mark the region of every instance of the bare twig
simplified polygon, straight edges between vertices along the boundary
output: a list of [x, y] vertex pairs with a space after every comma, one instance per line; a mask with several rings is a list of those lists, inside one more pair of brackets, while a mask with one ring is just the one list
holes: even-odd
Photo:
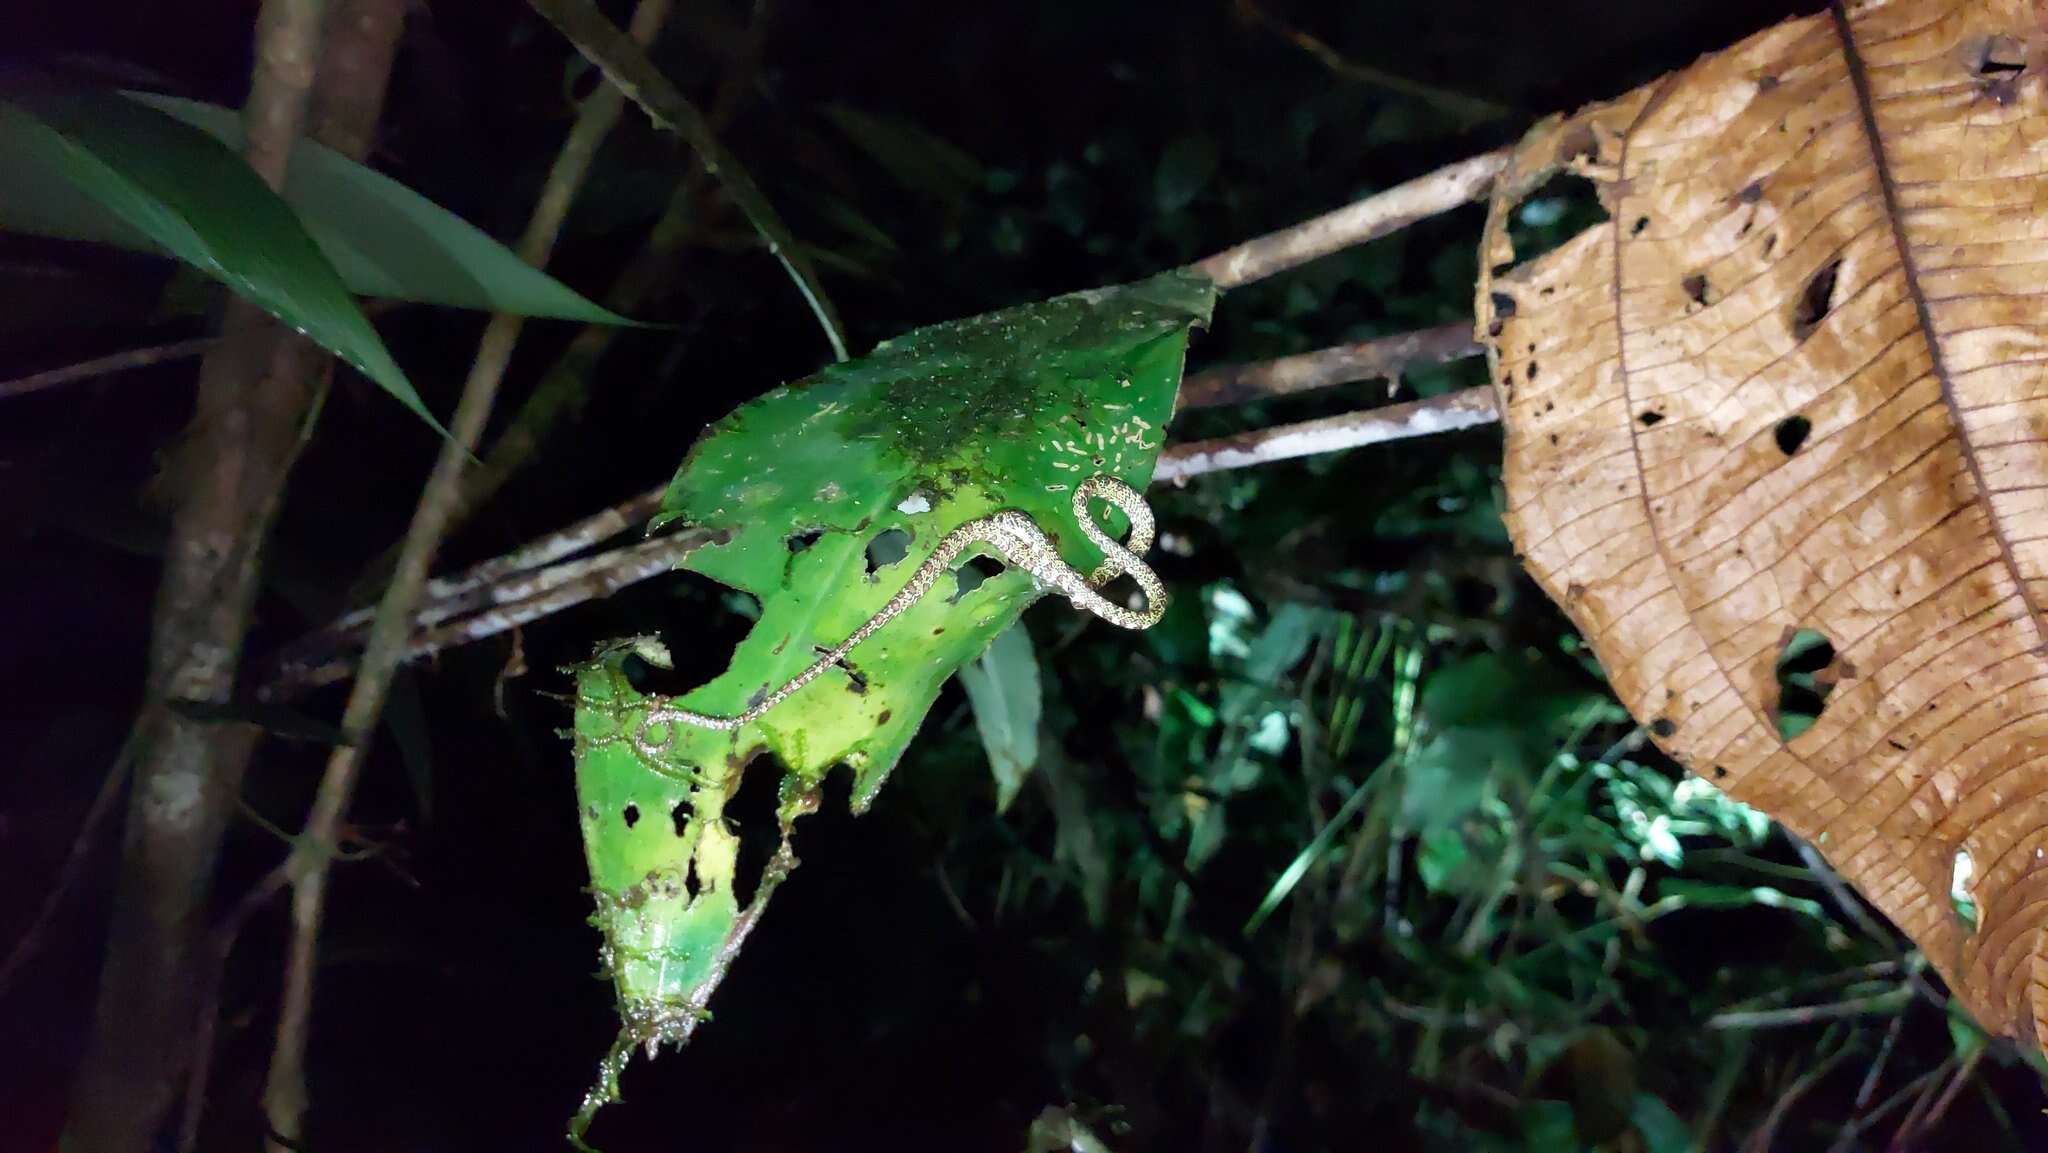
[[[0, 400], [78, 381], [201, 355], [215, 347], [225, 334], [194, 338], [119, 352], [0, 382]], [[365, 316], [374, 317], [400, 302], [374, 300], [363, 303], [362, 310]]]
[[[572, 424], [587, 402], [597, 364], [627, 330], [615, 325], [591, 324], [577, 334], [508, 418], [486, 452], [481, 466], [466, 470], [452, 526], [463, 524], [535, 457], [544, 441]], [[679, 184], [641, 246], [607, 288], [601, 303], [618, 314], [636, 315], [662, 292], [677, 271], [679, 253], [721, 207], [714, 195], [716, 188], [699, 157]], [[713, 132], [723, 132], [737, 115], [759, 67], [770, 21], [770, 0], [755, 0], [752, 16], [722, 75], [708, 115]], [[396, 544], [366, 569], [360, 585], [380, 588], [396, 559]]]
[[[1793, 837], [1795, 848], [1811, 876], [1821, 884], [1840, 908], [1874, 943], [1887, 948], [1903, 960], [1905, 953], [1898, 937], [1879, 924], [1859, 898], [1817, 849], [1802, 838]], [[1928, 982], [1915, 964], [1905, 964], [1906, 981], [1917, 994], [1935, 1006], [1945, 1006], [1948, 999]]]
[[1265, 428], [1219, 438], [1170, 446], [1160, 455], [1153, 482], [1176, 482], [1197, 475], [1246, 467], [1388, 441], [1447, 432], [1499, 421], [1493, 389], [1482, 385], [1425, 400], [1356, 411], [1322, 419]]
[[[485, 602], [459, 615], [431, 606], [415, 612], [413, 633], [407, 638], [403, 659], [408, 662], [503, 633], [589, 601], [603, 599], [627, 587], [674, 570], [691, 551], [720, 539], [710, 533], [681, 532], [519, 574], [483, 590]], [[263, 698], [277, 700], [349, 678], [361, 658], [349, 635], [334, 636], [325, 632], [310, 637], [293, 663], [284, 665], [262, 691]], [[332, 648], [316, 649], [308, 641], [333, 641]]]
[[1503, 149], [1469, 158], [1320, 216], [1254, 239], [1200, 261], [1192, 267], [1226, 290], [1259, 280], [1351, 246], [1387, 235], [1419, 220], [1437, 215], [1485, 196], [1509, 158], [1509, 150]]
[[[645, 521], [658, 508], [664, 489], [652, 489], [582, 521], [455, 575], [429, 582], [426, 600], [416, 607], [403, 659], [412, 660], [503, 632], [659, 574], [711, 538], [683, 535], [611, 549], [573, 561], [557, 561]], [[1421, 401], [1170, 447], [1161, 457], [1154, 483], [1347, 448], [1475, 426], [1498, 420], [1490, 388], [1481, 387]], [[280, 700], [352, 675], [370, 614], [360, 609], [295, 642], [280, 653], [259, 694], [265, 700]]]
[[199, 355], [212, 348], [219, 338], [206, 336], [112, 354], [0, 382], [0, 398], [22, 395], [76, 381]]
[[82, 820], [64, 861], [47, 890], [34, 918], [0, 964], [0, 996], [4, 996], [14, 977], [41, 948], [44, 935], [66, 896], [76, 883], [87, 861], [100, 824], [113, 809], [129, 776], [135, 738], [132, 734], [124, 744]]
[[699, 155], [706, 170], [718, 180], [788, 272], [823, 329], [837, 360], [846, 361], [849, 354], [840, 322], [813, 269], [798, 250], [788, 229], [750, 176], [722, 144], [703, 115], [650, 61], [645, 53], [603, 15], [590, 0], [528, 0], [534, 10], [555, 27], [659, 127], [682, 138]]
[[[498, 314], [487, 325], [453, 417], [450, 440], [443, 445], [412, 520], [394, 574], [373, 623], [362, 664], [340, 723], [347, 740], [333, 749], [301, 835], [291, 854], [292, 933], [287, 955], [278, 1027], [263, 1100], [273, 1146], [288, 1145], [300, 1138], [306, 1102], [304, 1059], [311, 1007], [315, 953], [324, 910], [325, 889], [342, 819], [351, 797], [363, 755], [411, 633], [411, 619], [433, 559], [459, 497], [461, 473], [479, 441], [522, 325], [520, 317]], [[617, 120], [621, 105], [587, 99], [548, 177], [517, 250], [530, 265], [543, 266], [571, 201], [603, 137]], [[633, 16], [633, 33], [643, 45], [652, 39], [667, 14], [668, 0], [641, 0]]]
[[[486, 600], [497, 599], [494, 584], [534, 571], [582, 551], [646, 522], [658, 509], [667, 487], [663, 486], [645, 491], [621, 503], [449, 577], [435, 578], [427, 583], [419, 620], [428, 624], [444, 620]], [[320, 647], [334, 647], [330, 638], [366, 633], [375, 611], [368, 607], [349, 612], [315, 635], [328, 641]]]
[[1380, 378], [1396, 381], [1412, 367], [1438, 364], [1479, 355], [1480, 350], [1469, 323], [1461, 322], [1261, 362], [1214, 367], [1189, 375], [1181, 384], [1177, 400], [1178, 410], [1223, 406]]
[[1798, 1078], [1780, 1095], [1761, 1125], [1742, 1146], [1743, 1153], [1768, 1153], [1775, 1135], [1794, 1106], [1852, 1053], [1853, 1047], [1845, 1042], [1831, 1054]]
[[226, 963], [247, 922], [268, 905], [290, 882], [289, 860], [271, 871], [243, 896], [211, 935], [208, 971], [204, 975], [192, 1065], [187, 1080], [179, 1130], [178, 1153], [194, 1153], [205, 1108], [220, 1013]]
[[1343, 79], [1411, 97], [1473, 125], [1506, 117], [1514, 111], [1509, 106], [1483, 98], [1426, 84], [1380, 69], [1362, 65], [1338, 52], [1323, 41], [1274, 17], [1251, 0], [1237, 0], [1235, 7], [1240, 17], [1249, 23], [1263, 25], [1314, 59], [1333, 74]]
[[1915, 996], [1914, 989], [1902, 986], [1868, 996], [1838, 1002], [1771, 1010], [1719, 1012], [1708, 1019], [1705, 1027], [1714, 1030], [1759, 1029], [1802, 1026], [1816, 1022], [1896, 1013], [1912, 1002]]

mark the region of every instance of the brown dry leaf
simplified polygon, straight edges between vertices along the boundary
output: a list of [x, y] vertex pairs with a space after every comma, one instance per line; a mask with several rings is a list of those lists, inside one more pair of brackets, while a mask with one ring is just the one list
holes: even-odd
[[[1624, 701], [1671, 755], [1804, 836], [1920, 945], [1985, 1027], [2038, 1044], [2048, 1033], [2048, 461], [2048, 6], [2022, 0], [1867, 0], [1771, 29], [1635, 93], [1534, 131], [1497, 186], [1478, 304], [1507, 426], [1508, 523], [1527, 566], [1587, 636]], [[1512, 270], [1504, 222], [1515, 203], [1560, 169], [1592, 179], [1611, 220]], [[1837, 657], [1819, 679], [1834, 686], [1816, 723], [1787, 740], [1779, 728], [1779, 655], [1802, 629], [1825, 635]], [[1973, 874], [1974, 930], [1950, 897], [1960, 864]]]

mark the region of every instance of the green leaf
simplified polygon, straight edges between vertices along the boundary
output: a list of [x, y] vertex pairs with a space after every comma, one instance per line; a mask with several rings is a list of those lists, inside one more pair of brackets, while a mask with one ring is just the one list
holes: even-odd
[[1694, 1138], [1691, 1128], [1660, 1098], [1648, 1093], [1637, 1093], [1631, 1111], [1631, 1121], [1642, 1140], [1645, 1153], [1687, 1153], [1694, 1148]]
[[1001, 633], [979, 659], [960, 667], [959, 676], [974, 712], [976, 722], [997, 786], [997, 812], [1005, 812], [1038, 762], [1042, 691], [1037, 659], [1028, 634], [1020, 623]]
[[1528, 773], [1529, 765], [1527, 745], [1518, 732], [1500, 728], [1458, 728], [1438, 735], [1419, 747], [1402, 771], [1401, 827], [1422, 834], [1455, 827], [1478, 807], [1496, 773]]
[[351, 364], [446, 435], [391, 357], [344, 284], [290, 209], [237, 155], [215, 139], [152, 108], [109, 93], [81, 92], [39, 96], [31, 105], [0, 102], [0, 185], [1, 223], [18, 228], [42, 199], [18, 197], [18, 181], [41, 182], [46, 198], [55, 184], [75, 204], [93, 203], [155, 247], [191, 264]]
[[[577, 775], [587, 854], [628, 1044], [686, 1036], [764, 900], [768, 881], [743, 911], [731, 890], [733, 846], [718, 817], [747, 765], [765, 752], [781, 762], [783, 826], [815, 803], [824, 774], [841, 763], [853, 768], [852, 806], [864, 811], [899, 759], [949, 676], [987, 649], [1044, 591], [1022, 571], [969, 582], [964, 564], [828, 671], [737, 732], [645, 725], [648, 708], [670, 701], [714, 715], [740, 714], [757, 694], [777, 688], [884, 608], [944, 535], [1000, 508], [1031, 515], [1073, 567], [1088, 572], [1102, 559], [1074, 523], [1073, 486], [1093, 473], [1111, 474], [1141, 489], [1149, 480], [1178, 385], [1190, 326], [1206, 320], [1214, 287], [1203, 277], [1176, 272], [1129, 286], [1086, 292], [914, 332], [747, 404], [711, 428], [689, 453], [668, 492], [663, 520], [686, 520], [723, 538], [690, 554], [686, 566], [756, 598], [761, 612], [721, 676], [675, 699], [637, 692], [627, 674], [636, 661], [665, 665], [666, 651], [647, 639], [609, 646], [578, 670]], [[870, 547], [890, 533], [909, 538], [894, 563]]]
[[[613, 324], [636, 323], [590, 301], [528, 263], [488, 235], [392, 179], [315, 142], [302, 140], [294, 149], [282, 195], [350, 291], [358, 295], [515, 314]], [[96, 201], [81, 198], [30, 155], [16, 154], [17, 141], [0, 135], [0, 227], [68, 239], [94, 241], [142, 251], [166, 252], [166, 246]], [[242, 120], [235, 110], [170, 96], [132, 92], [120, 94], [206, 133], [239, 157], [244, 145]], [[152, 142], [137, 137], [128, 146], [150, 146]], [[94, 102], [114, 100], [106, 94], [93, 94]], [[163, 131], [160, 122], [143, 131]]]
[[1219, 149], [1214, 140], [1206, 136], [1190, 136], [1178, 139], [1162, 154], [1155, 176], [1155, 203], [1160, 214], [1169, 214], [1183, 209], [1195, 199], [1215, 175], [1219, 162]]
[[957, 214], [969, 196], [981, 190], [988, 180], [979, 161], [945, 140], [912, 124], [863, 112], [838, 103], [823, 106], [819, 111], [855, 146], [864, 152], [906, 192], [929, 197]]

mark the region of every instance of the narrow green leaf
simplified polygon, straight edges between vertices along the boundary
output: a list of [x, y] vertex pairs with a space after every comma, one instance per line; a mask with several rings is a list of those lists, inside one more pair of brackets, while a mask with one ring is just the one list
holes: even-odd
[[54, 177], [68, 187], [71, 199], [93, 201], [141, 238], [211, 276], [357, 368], [446, 436], [391, 356], [346, 287], [289, 207], [232, 151], [217, 140], [154, 109], [106, 92], [39, 96], [32, 109], [19, 103], [0, 103], [0, 170], [8, 174], [0, 188], [0, 224], [30, 215], [11, 187], [18, 176]]
[[1037, 659], [1028, 634], [1020, 623], [999, 634], [981, 658], [961, 667], [958, 675], [973, 709], [976, 722], [998, 789], [997, 812], [1005, 812], [1038, 762], [1042, 691]]
[[[316, 143], [302, 140], [294, 151], [284, 195], [352, 291], [360, 295], [521, 315], [620, 325], [638, 323], [594, 303], [533, 266], [486, 233], [388, 177]], [[214, 105], [153, 94], [127, 94], [208, 133], [239, 153], [242, 146], [241, 118], [236, 112]]]
[[[489, 235], [383, 174], [316, 143], [303, 140], [295, 147], [282, 196], [352, 293], [363, 296], [585, 322], [630, 325], [638, 323], [598, 306], [524, 261]], [[0, 133], [0, 228], [58, 238], [96, 242], [141, 251], [165, 253], [166, 248], [96, 199], [78, 196], [70, 179], [14, 149], [19, 142]], [[124, 92], [119, 95], [202, 131], [239, 156], [245, 140], [239, 112], [219, 106], [151, 93]]]

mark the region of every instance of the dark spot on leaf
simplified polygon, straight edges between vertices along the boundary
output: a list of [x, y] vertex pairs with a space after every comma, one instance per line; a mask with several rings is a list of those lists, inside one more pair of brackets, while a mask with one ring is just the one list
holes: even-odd
[[1653, 427], [1663, 421], [1665, 417], [1661, 411], [1653, 410], [1646, 410], [1638, 415], [1638, 421], [1644, 428]]
[[1838, 679], [1831, 671], [1836, 655], [1831, 641], [1816, 629], [1788, 629], [1775, 664], [1778, 699], [1770, 711], [1775, 719], [1782, 740], [1789, 741], [1812, 726], [1821, 715]]
[[1761, 250], [1762, 257], [1768, 259], [1772, 254], [1778, 242], [1778, 235], [1774, 232], [1766, 235]]
[[1753, 180], [1742, 188], [1737, 194], [1736, 198], [1740, 203], [1749, 204], [1757, 203], [1763, 198], [1763, 188], [1760, 180]]
[[1668, 738], [1676, 734], [1678, 727], [1675, 722], [1665, 717], [1659, 717], [1652, 721], [1649, 727], [1652, 734], [1660, 738]]
[[1584, 585], [1575, 581], [1568, 585], [1566, 593], [1567, 599], [1572, 600], [1576, 600], [1583, 596], [1586, 590]]
[[901, 562], [909, 553], [910, 534], [902, 529], [889, 529], [877, 535], [869, 544], [866, 551], [867, 572], [871, 577], [881, 569]]
[[1716, 780], [1728, 777], [1728, 771], [1724, 766], [1716, 765], [1712, 767], [1712, 773]]
[[1537, 377], [1539, 370], [1539, 363], [1531, 359], [1527, 368], [1526, 379], [1532, 381]]
[[1833, 308], [1838, 284], [1841, 259], [1836, 259], [1824, 266], [1810, 279], [1797, 300], [1792, 319], [1792, 330], [1796, 339], [1803, 341], [1813, 333]]
[[674, 833], [678, 838], [685, 835], [689, 821], [694, 818], [694, 808], [688, 800], [679, 800], [672, 806], [670, 814]]
[[1646, 230], [1650, 223], [1650, 218], [1646, 215], [1644, 216], [1639, 216], [1633, 223], [1631, 227], [1631, 236], [1639, 236]]
[[640, 812], [636, 804], [628, 803], [624, 808], [622, 816], [626, 827], [630, 829], [636, 826], [640, 818]]
[[876, 716], [876, 725], [882, 725], [887, 724], [893, 716], [893, 710], [889, 709], [885, 709]]
[[1766, 93], [1775, 90], [1780, 84], [1780, 78], [1773, 74], [1764, 74], [1757, 79], [1757, 85], [1759, 92]]
[[841, 667], [848, 677], [848, 691], [855, 695], [865, 695], [869, 686], [867, 678], [851, 663], [842, 660]]
[[1549, 440], [1551, 444], [1555, 445], [1560, 443], [1560, 439], [1559, 434], [1553, 433], [1549, 435]]
[[1811, 421], [1802, 415], [1795, 414], [1779, 422], [1774, 431], [1774, 440], [1780, 451], [1787, 457], [1794, 455], [1805, 443], [1811, 432]]
[[1703, 307], [1709, 305], [1710, 284], [1704, 273], [1694, 273], [1684, 278], [1681, 285], [1687, 296], [1696, 304]]
[[1904, 743], [1897, 740], [1888, 738], [1887, 743], [1896, 750], [1901, 752], [1908, 751], [1909, 746]]

